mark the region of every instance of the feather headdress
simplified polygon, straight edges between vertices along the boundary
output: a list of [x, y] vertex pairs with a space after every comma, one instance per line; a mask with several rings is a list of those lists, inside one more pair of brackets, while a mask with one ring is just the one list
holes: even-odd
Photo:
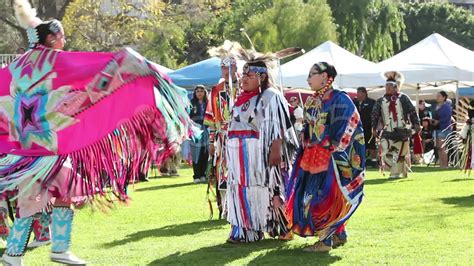
[[473, 130], [472, 127], [474, 115], [474, 100], [470, 100], [467, 98], [461, 98], [453, 111], [453, 115], [456, 121], [456, 130], [446, 136], [443, 146], [449, 155], [449, 162], [455, 166], [458, 166], [465, 170], [471, 169], [472, 146], [471, 145], [472, 141], [469, 129]]
[[460, 132], [464, 127], [467, 121], [469, 121], [469, 123], [472, 123], [472, 119], [474, 118], [474, 100], [470, 100], [467, 98], [461, 98], [453, 111], [453, 116], [456, 122], [456, 130]]
[[458, 124], [457, 129], [458, 128], [462, 128], [463, 125], [461, 125], [458, 123], [463, 123], [469, 119], [469, 112], [471, 108], [470, 103], [468, 98], [461, 98], [453, 111], [453, 115]]
[[392, 83], [396, 85], [397, 85], [398, 88], [401, 88], [404, 82], [404, 78], [403, 74], [397, 71], [389, 71], [384, 73], [384, 77], [386, 78], [386, 82], [388, 83]]
[[285, 58], [305, 51], [301, 48], [297, 47], [286, 48], [282, 50], [278, 51], [274, 53], [261, 53], [254, 50], [240, 48], [236, 48], [237, 58], [241, 59], [249, 63], [254, 62], [270, 62]]
[[267, 73], [269, 80], [271, 84], [275, 84], [274, 80], [280, 59], [286, 58], [304, 51], [302, 48], [294, 47], [288, 48], [278, 51], [274, 53], [261, 53], [254, 50], [245, 49], [241, 48], [236, 49], [237, 55], [237, 59], [244, 60], [247, 64], [245, 65], [253, 64], [259, 62], [263, 62], [268, 70], [264, 71]]
[[14, 9], [16, 18], [20, 26], [25, 29], [30, 28], [28, 27], [34, 28], [43, 22], [42, 21], [42, 20], [37, 17], [37, 14], [36, 9], [32, 8], [32, 7], [28, 0], [15, 0], [14, 5]]
[[35, 47], [36, 44], [40, 43], [44, 43], [45, 39], [48, 34], [55, 34], [64, 30], [61, 24], [58, 20], [44, 21], [37, 17], [36, 9], [32, 8], [32, 7], [28, 0], [14, 0], [14, 9], [16, 18], [19, 24], [22, 28], [26, 29], [28, 40], [31, 48]]
[[236, 65], [236, 61], [237, 51], [240, 49], [242, 49], [241, 45], [237, 42], [232, 42], [228, 40], [225, 40], [223, 44], [223, 45], [217, 47], [213, 47], [207, 51], [210, 56], [213, 56], [221, 58], [221, 65], [225, 66]]

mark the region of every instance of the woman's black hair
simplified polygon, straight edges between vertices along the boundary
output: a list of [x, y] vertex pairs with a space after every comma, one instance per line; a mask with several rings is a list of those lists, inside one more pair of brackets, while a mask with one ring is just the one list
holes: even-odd
[[50, 21], [46, 21], [42, 23], [35, 27], [37, 33], [38, 39], [38, 43], [44, 45], [46, 45], [47, 36], [50, 34], [55, 35], [61, 31], [62, 27], [61, 23], [57, 20], [52, 20]]
[[446, 101], [448, 98], [448, 93], [447, 95], [446, 91], [441, 90], [442, 91], [438, 91], [440, 92], [438, 93], [444, 97], [444, 101]]
[[205, 95], [203, 101], [206, 102], [208, 101], [208, 93], [206, 87], [203, 85], [198, 85], [194, 88], [193, 95], [192, 100], [191, 98], [192, 103], [198, 103], [199, 100], [197, 99], [196, 92], [199, 89], [203, 89], [205, 91]]
[[[267, 73], [260, 73], [259, 71], [258, 75], [265, 74], [265, 79], [260, 81], [260, 87], [261, 91], [258, 95], [256, 101], [255, 108], [254, 106], [254, 110], [255, 116], [257, 113], [257, 107], [261, 99], [261, 97], [263, 93], [263, 91], [270, 87], [269, 76], [268, 72], [268, 68], [264, 61], [256, 61], [252, 62], [248, 62], [246, 63], [249, 67], [252, 66], [259, 67], [263, 67], [267, 69]], [[249, 119], [253, 119], [253, 117], [249, 117]], [[245, 70], [245, 65], [244, 68]]]
[[337, 72], [334, 66], [326, 62], [319, 62], [313, 65], [313, 66], [318, 72], [319, 73], [327, 73], [328, 77], [333, 77], [331, 78], [335, 79], [337, 75]]
[[365, 95], [369, 94], [368, 93], [366, 88], [364, 87], [359, 87], [358, 86], [357, 91], [360, 91], [366, 94]]
[[474, 117], [474, 99], [470, 101], [470, 106], [468, 110], [468, 113], [469, 119], [473, 119]]

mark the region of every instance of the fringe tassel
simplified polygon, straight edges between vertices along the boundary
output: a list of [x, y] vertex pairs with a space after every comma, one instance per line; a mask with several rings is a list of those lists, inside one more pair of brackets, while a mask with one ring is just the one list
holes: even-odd
[[[68, 174], [70, 176], [66, 191], [59, 191], [62, 195], [87, 197], [89, 202], [98, 209], [110, 209], [106, 206], [115, 199], [122, 201], [127, 201], [127, 187], [130, 182], [135, 182], [141, 173], [146, 173], [152, 161], [160, 163], [172, 153], [169, 141], [166, 137], [166, 125], [160, 111], [155, 107], [148, 107], [139, 112], [135, 116], [99, 141], [85, 148], [66, 155], [35, 157], [8, 155], [0, 159], [0, 175], [3, 176], [0, 183], [0, 193], [16, 189], [20, 183], [28, 182], [15, 198], [19, 197], [26, 193], [36, 195], [41, 191], [30, 191], [32, 187], [38, 187], [46, 190], [55, 180], [57, 174], [62, 167], [70, 167]], [[41, 186], [33, 186], [37, 182], [41, 182]]]
[[296, 135], [289, 118], [286, 102], [281, 94], [273, 88], [265, 90], [262, 94], [263, 114], [256, 114], [264, 117], [259, 127], [259, 138], [231, 138], [227, 140], [228, 190], [227, 194], [228, 210], [228, 221], [235, 227], [253, 231], [267, 231], [272, 236], [284, 235], [288, 233], [288, 221], [283, 207], [273, 206], [272, 197], [279, 197], [283, 206], [285, 199], [285, 182], [280, 167], [270, 166], [268, 160], [271, 146], [274, 140], [282, 139], [282, 155], [284, 159], [284, 169], [289, 170], [295, 149], [298, 145]]

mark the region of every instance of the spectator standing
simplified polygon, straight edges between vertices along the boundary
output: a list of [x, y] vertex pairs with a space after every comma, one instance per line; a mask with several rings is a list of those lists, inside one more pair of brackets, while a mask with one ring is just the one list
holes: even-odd
[[444, 169], [448, 167], [448, 157], [445, 149], [443, 146], [444, 141], [448, 135], [452, 132], [452, 107], [448, 100], [448, 94], [444, 91], [440, 91], [437, 95], [437, 104], [434, 116], [432, 123], [435, 127], [435, 131], [436, 145], [439, 157], [440, 167]]
[[357, 98], [353, 100], [355, 105], [360, 115], [363, 126], [364, 135], [365, 143], [366, 150], [369, 156], [368, 157], [366, 163], [367, 166], [377, 167], [377, 157], [375, 141], [375, 135], [373, 138], [371, 127], [372, 127], [371, 120], [371, 116], [373, 108], [375, 104], [375, 100], [368, 97], [367, 89], [364, 87], [359, 87], [357, 90]]
[[208, 131], [207, 126], [204, 125], [204, 119], [206, 108], [208, 101], [208, 94], [206, 88], [202, 85], [198, 85], [195, 89], [191, 100], [191, 104], [190, 117], [194, 122], [200, 126], [203, 131], [202, 138], [191, 141], [191, 153], [193, 169], [194, 175], [193, 174], [194, 183], [206, 182], [206, 171], [208, 162], [209, 152], [208, 154], [209, 139], [209, 135]]
[[302, 131], [303, 127], [304, 112], [300, 102], [298, 98], [296, 96], [292, 96], [290, 99], [290, 119], [297, 133], [299, 133]]
[[422, 121], [425, 117], [432, 118], [432, 114], [428, 107], [430, 107], [431, 106], [427, 106], [426, 102], [423, 100], [419, 100], [418, 107], [418, 113], [420, 121]]

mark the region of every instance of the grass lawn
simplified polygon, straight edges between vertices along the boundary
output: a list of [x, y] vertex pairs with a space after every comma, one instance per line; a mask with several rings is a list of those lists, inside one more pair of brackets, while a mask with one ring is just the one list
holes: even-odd
[[[72, 252], [95, 265], [153, 265], [174, 264], [215, 265], [230, 264], [234, 265], [249, 264], [257, 265], [266, 264], [291, 265], [316, 264], [389, 264], [393, 265], [446, 264], [473, 265], [474, 261], [474, 177], [468, 177], [456, 170], [444, 171], [434, 168], [415, 167], [409, 179], [390, 181], [375, 171], [368, 171], [365, 189], [365, 197], [361, 207], [348, 222], [349, 241], [345, 246], [324, 254], [303, 253], [302, 248], [315, 242], [314, 238], [297, 238], [293, 241], [285, 243], [272, 239], [245, 245], [231, 245], [225, 243], [230, 228], [225, 221], [208, 220], [209, 214], [205, 196], [206, 185], [192, 184], [192, 169], [180, 169], [181, 177], [153, 178], [150, 182], [134, 185], [131, 194], [133, 200], [129, 207], [120, 206], [108, 214], [93, 212], [88, 208], [77, 212], [73, 234]], [[26, 252], [25, 261], [27, 265], [49, 265], [49, 246]]]

